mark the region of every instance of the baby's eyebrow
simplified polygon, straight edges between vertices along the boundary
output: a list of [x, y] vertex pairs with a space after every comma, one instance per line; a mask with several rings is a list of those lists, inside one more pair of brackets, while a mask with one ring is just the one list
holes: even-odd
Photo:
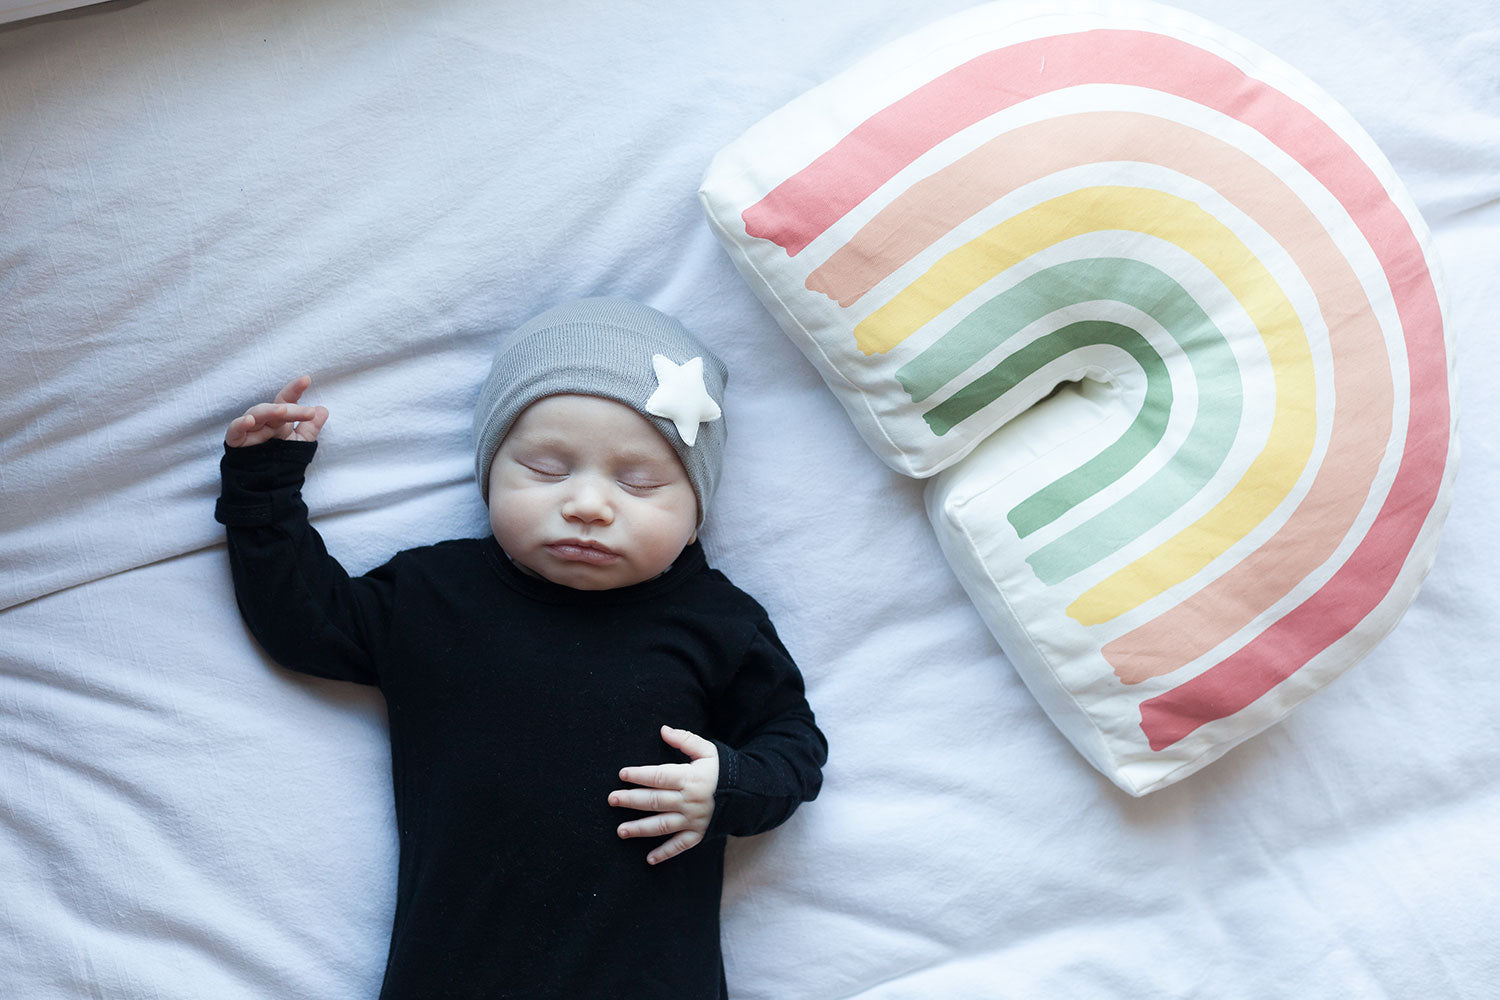
[[623, 447], [615, 451], [616, 457], [623, 461], [648, 462], [657, 462], [665, 460], [665, 456], [658, 452], [652, 450]]
[[549, 432], [528, 430], [528, 432], [517, 436], [516, 443], [519, 447], [530, 450], [567, 451], [577, 451], [577, 441], [569, 436]]

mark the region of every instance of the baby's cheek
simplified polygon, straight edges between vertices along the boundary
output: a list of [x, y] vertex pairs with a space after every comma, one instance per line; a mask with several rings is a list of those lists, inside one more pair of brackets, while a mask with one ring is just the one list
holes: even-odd
[[649, 558], [663, 571], [667, 568], [678, 558], [689, 543], [692, 532], [690, 528], [686, 530], [678, 517], [662, 516], [659, 512], [652, 520], [641, 541], [642, 554]]

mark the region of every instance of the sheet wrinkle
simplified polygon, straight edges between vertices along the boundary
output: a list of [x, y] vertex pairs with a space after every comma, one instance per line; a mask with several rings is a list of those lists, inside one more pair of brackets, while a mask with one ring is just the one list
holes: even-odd
[[[132, 565], [100, 573], [96, 576], [68, 583], [0, 607], [0, 622], [4, 621], [6, 613], [19, 610], [42, 600], [67, 593], [94, 583], [102, 582], [133, 572], [171, 563], [202, 552], [226, 547], [225, 541], [208, 542]], [[222, 531], [213, 531], [209, 533], [222, 535]], [[209, 510], [211, 522], [211, 505]]]

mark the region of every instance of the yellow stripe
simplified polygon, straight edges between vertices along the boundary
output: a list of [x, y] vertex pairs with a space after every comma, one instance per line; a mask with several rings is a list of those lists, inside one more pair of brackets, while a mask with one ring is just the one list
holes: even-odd
[[1273, 371], [1276, 408], [1267, 444], [1229, 494], [1205, 515], [1161, 545], [1086, 591], [1066, 611], [1086, 626], [1110, 620], [1198, 573], [1271, 514], [1290, 492], [1311, 456], [1316, 432], [1316, 389], [1312, 358], [1305, 331], [1289, 300], [1264, 266], [1233, 232], [1193, 202], [1153, 189], [1102, 186], [1082, 189], [1050, 200], [1017, 215], [943, 257], [933, 267], [855, 328], [856, 343], [866, 354], [886, 352], [964, 297], [1009, 267], [1047, 247], [1077, 235], [1106, 230], [1136, 231], [1175, 244], [1201, 261], [1236, 298], [1263, 338]]

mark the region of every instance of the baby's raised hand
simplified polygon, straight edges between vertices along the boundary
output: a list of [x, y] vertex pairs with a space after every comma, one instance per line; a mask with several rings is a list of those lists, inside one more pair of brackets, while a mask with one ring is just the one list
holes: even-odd
[[245, 414], [231, 422], [226, 432], [225, 441], [229, 447], [241, 447], [255, 445], [272, 438], [314, 441], [328, 416], [328, 410], [322, 406], [313, 407], [297, 405], [302, 394], [311, 384], [311, 376], [303, 375], [290, 382], [278, 393], [273, 402], [258, 404], [250, 408]]
[[714, 811], [714, 794], [718, 786], [719, 763], [715, 744], [691, 732], [662, 726], [662, 739], [689, 757], [689, 763], [630, 767], [620, 770], [620, 780], [644, 787], [616, 790], [609, 795], [609, 805], [656, 814], [626, 822], [617, 827], [621, 838], [674, 835], [647, 854], [647, 862], [653, 865], [676, 856], [702, 842]]

